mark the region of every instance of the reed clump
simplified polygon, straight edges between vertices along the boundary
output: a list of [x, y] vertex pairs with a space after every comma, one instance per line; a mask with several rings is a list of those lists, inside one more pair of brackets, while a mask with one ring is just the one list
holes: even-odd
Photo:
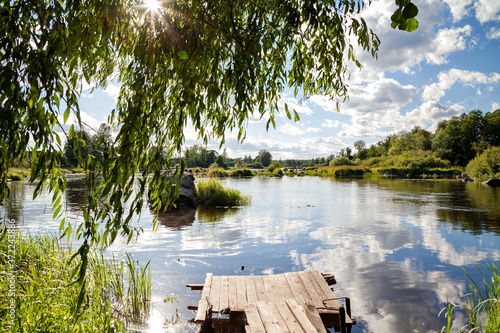
[[446, 308], [443, 309], [440, 314], [444, 312], [447, 322], [441, 331], [448, 333], [452, 332], [452, 328], [453, 316], [456, 310], [463, 310], [467, 316], [467, 325], [454, 332], [458, 332], [463, 333], [468, 332], [487, 333], [500, 332], [500, 269], [493, 263], [484, 266], [493, 274], [488, 280], [477, 264], [476, 266], [482, 277], [482, 281], [484, 285], [484, 292], [465, 270], [466, 274], [472, 282], [469, 286], [470, 293], [464, 296], [465, 301], [463, 305], [448, 303]]
[[224, 188], [222, 184], [216, 179], [199, 180], [196, 185], [197, 201], [198, 199], [199, 204], [205, 207], [231, 207], [244, 205], [250, 203], [250, 198], [241, 194], [238, 190], [234, 189]]
[[207, 176], [211, 178], [224, 178], [229, 176], [228, 172], [226, 171], [222, 168], [212, 168], [214, 169], [210, 169]]
[[[128, 324], [143, 323], [148, 319], [151, 303], [151, 281], [149, 265], [142, 267], [128, 255], [123, 262], [115, 258], [105, 259], [102, 253], [94, 251], [90, 253], [85, 281], [73, 283], [78, 277], [78, 257], [72, 259], [73, 250], [63, 244], [54, 235], [35, 236], [23, 235], [16, 229], [8, 229], [0, 224], [0, 265], [3, 274], [0, 274], [0, 298], [12, 307], [1, 306], [0, 311], [0, 331], [29, 332], [126, 332]], [[86, 292], [80, 298], [82, 287]]]

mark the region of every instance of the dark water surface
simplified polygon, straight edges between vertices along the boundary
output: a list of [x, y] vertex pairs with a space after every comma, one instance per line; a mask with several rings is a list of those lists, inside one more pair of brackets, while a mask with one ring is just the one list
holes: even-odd
[[[358, 321], [352, 332], [440, 332], [445, 320], [437, 315], [447, 302], [461, 303], [460, 296], [468, 292], [469, 280], [463, 271], [462, 266], [478, 281], [480, 276], [475, 266], [500, 261], [500, 189], [488, 188], [479, 184], [445, 180], [414, 181], [410, 180], [373, 179], [340, 181], [335, 179], [311, 177], [274, 179], [255, 177], [251, 179], [222, 179], [224, 186], [235, 188], [252, 197], [252, 205], [239, 209], [202, 210], [161, 216], [158, 231], [151, 232], [151, 212], [144, 213], [137, 225], [144, 228], [144, 233], [136, 240], [127, 245], [125, 240], [117, 240], [111, 250], [129, 252], [142, 263], [151, 260], [152, 270], [154, 311], [149, 332], [194, 332], [196, 327], [186, 322], [195, 315], [186, 306], [197, 304], [201, 293], [185, 288], [186, 283], [203, 283], [207, 271], [217, 275], [258, 275], [315, 269], [336, 275], [337, 284], [334, 289], [337, 296], [351, 297], [353, 317]], [[12, 196], [0, 205], [2, 218], [17, 219], [24, 230], [32, 232], [58, 232], [59, 222], [53, 220], [48, 196], [32, 199], [33, 188], [23, 183], [11, 183]], [[85, 204], [84, 189], [79, 181], [69, 182], [66, 200], [68, 217], [78, 220], [80, 207]], [[454, 327], [459, 327], [465, 323], [464, 315], [458, 314]], [[163, 302], [164, 297], [177, 295], [173, 304]], [[165, 318], [179, 321], [162, 328]]]

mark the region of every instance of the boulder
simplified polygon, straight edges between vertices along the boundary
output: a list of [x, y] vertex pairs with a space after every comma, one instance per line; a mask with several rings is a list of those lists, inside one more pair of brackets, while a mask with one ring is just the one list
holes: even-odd
[[500, 186], [500, 178], [492, 178], [482, 182], [481, 184], [493, 187], [497, 187]]
[[[197, 208], [198, 204], [195, 193], [196, 189], [194, 182], [195, 178], [191, 172], [185, 172], [181, 178], [181, 185], [179, 189], [179, 196], [174, 202], [177, 208]], [[178, 176], [174, 182], [174, 186], [179, 186]], [[166, 208], [164, 206], [164, 210], [173, 208], [174, 207]], [[173, 173], [171, 173], [169, 177], [173, 177]]]

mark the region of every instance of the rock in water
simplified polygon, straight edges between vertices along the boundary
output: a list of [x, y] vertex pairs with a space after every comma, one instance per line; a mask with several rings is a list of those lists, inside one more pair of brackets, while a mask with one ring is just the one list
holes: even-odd
[[498, 178], [492, 178], [482, 182], [483, 185], [492, 186], [492, 187], [496, 187], [500, 186], [500, 179]]
[[[197, 208], [198, 204], [195, 193], [196, 193], [194, 181], [195, 179], [192, 173], [186, 172], [182, 175], [181, 182], [181, 186], [179, 189], [179, 196], [174, 202], [177, 208], [190, 208], [188, 207]], [[174, 182], [174, 186], [179, 186], [178, 175]], [[162, 196], [162, 201], [165, 202], [168, 197], [168, 193], [166, 193], [165, 197]], [[162, 210], [172, 209], [174, 207], [163, 207]], [[170, 173], [170, 177], [173, 177], [173, 173]]]

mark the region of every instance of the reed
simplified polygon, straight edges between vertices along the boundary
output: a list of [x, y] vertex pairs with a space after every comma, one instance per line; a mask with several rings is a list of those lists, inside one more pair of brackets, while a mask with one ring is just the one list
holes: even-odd
[[[0, 318], [7, 318], [12, 313], [15, 320], [1, 320], [0, 331], [18, 332], [74, 332], [126, 332], [127, 326], [133, 323], [144, 323], [149, 317], [151, 293], [151, 277], [148, 265], [141, 267], [128, 255], [123, 262], [117, 258], [105, 259], [102, 253], [91, 252], [88, 263], [87, 274], [83, 282], [74, 283], [74, 273], [78, 266], [78, 257], [71, 260], [73, 250], [59, 241], [54, 235], [37, 236], [23, 235], [18, 230], [1, 227], [0, 248], [0, 265], [4, 274], [0, 274], [0, 298], [12, 302], [14, 311], [3, 306], [0, 309]], [[79, 297], [82, 287], [85, 291], [84, 298]], [[128, 280], [124, 272], [125, 265], [128, 269]]]
[[475, 264], [481, 275], [484, 286], [484, 292], [478, 286], [478, 285], [464, 269], [466, 274], [472, 283], [469, 285], [470, 293], [464, 296], [465, 301], [463, 305], [457, 305], [449, 302], [446, 307], [440, 313], [444, 313], [447, 320], [446, 325], [443, 327], [442, 332], [450, 333], [453, 320], [452, 321], [455, 310], [463, 310], [467, 315], [468, 321], [467, 325], [459, 329], [459, 333], [468, 332], [486, 333], [493, 332], [500, 332], [500, 269], [493, 263], [484, 266], [492, 273], [491, 279], [487, 279], [481, 269]]
[[214, 179], [207, 179], [205, 180], [201, 180], [197, 182], [196, 187], [197, 199], [200, 204], [205, 207], [216, 207], [220, 206], [227, 207], [238, 206], [250, 203], [250, 198], [241, 194], [239, 190], [233, 189], [224, 188], [220, 182]]
[[212, 168], [214, 169], [210, 169], [207, 176], [213, 178], [224, 178], [229, 176], [228, 172], [226, 171], [222, 168]]

